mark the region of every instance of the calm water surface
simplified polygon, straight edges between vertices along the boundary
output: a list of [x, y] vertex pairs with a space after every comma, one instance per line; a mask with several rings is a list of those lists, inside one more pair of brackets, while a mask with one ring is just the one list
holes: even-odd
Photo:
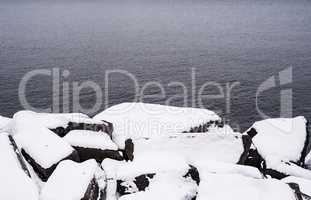
[[[69, 70], [70, 75], [62, 80], [71, 84], [74, 80], [80, 82], [92, 80], [104, 88], [104, 79], [106, 70], [119, 69], [126, 70], [136, 77], [141, 88], [148, 81], [157, 81], [165, 86], [166, 97], [146, 99], [145, 102], [160, 103], [177, 94], [182, 94], [182, 89], [167, 86], [170, 82], [177, 81], [184, 83], [190, 92], [186, 102], [190, 106], [197, 101], [191, 92], [191, 69], [195, 67], [197, 89], [207, 81], [214, 81], [221, 84], [240, 82], [232, 91], [231, 112], [226, 114], [224, 99], [202, 101], [206, 107], [218, 111], [234, 125], [238, 124], [244, 130], [260, 117], [255, 108], [255, 96], [258, 86], [268, 78], [289, 67], [293, 66], [293, 83], [266, 91], [261, 98], [260, 107], [271, 116], [280, 116], [280, 89], [293, 88], [294, 115], [304, 115], [311, 121], [311, 1], [245, 1], [241, 0], [231, 1], [149, 1], [89, 1], [43, 2], [29, 1], [16, 1], [0, 2], [0, 115], [11, 116], [22, 108], [18, 96], [18, 85], [23, 76], [28, 72], [35, 69], [47, 69], [58, 68], [62, 71]], [[50, 105], [52, 100], [51, 79], [40, 75], [28, 83], [26, 95], [31, 104], [42, 109]], [[133, 83], [128, 77], [117, 75], [111, 77], [108, 105], [112, 105], [126, 101], [133, 101], [134, 95]], [[94, 103], [95, 91], [84, 89], [81, 95], [81, 104], [86, 107], [91, 107]], [[171, 103], [181, 107], [185, 101], [181, 98], [177, 98]], [[160, 90], [155, 87], [146, 92], [150, 94], [159, 94]], [[215, 94], [215, 87], [204, 91], [209, 94]]]

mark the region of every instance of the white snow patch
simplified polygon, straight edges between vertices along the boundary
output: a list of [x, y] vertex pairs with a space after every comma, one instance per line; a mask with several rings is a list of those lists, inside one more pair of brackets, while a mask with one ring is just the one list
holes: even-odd
[[0, 200], [19, 200], [23, 199], [32, 200], [38, 200], [38, 189], [35, 184], [26, 174], [22, 169], [19, 163], [15, 153], [11, 145], [7, 134], [0, 134], [0, 157], [2, 161], [0, 165]]
[[257, 122], [252, 126], [257, 132], [258, 134], [253, 138], [253, 142], [257, 149], [259, 153], [265, 160], [268, 168], [274, 169], [276, 165], [278, 165], [280, 161], [293, 161], [295, 162], [299, 160], [305, 144], [306, 136], [306, 126], [307, 120], [302, 116], [294, 118], [288, 118], [268, 119]]
[[256, 200], [273, 200], [277, 199], [288, 200], [296, 200], [293, 192], [288, 185], [277, 180], [273, 179], [256, 179], [247, 177], [237, 174], [213, 174], [210, 173], [206, 174], [201, 174], [201, 182], [199, 188], [197, 200], [205, 200], [209, 199], [216, 200], [226, 200], [230, 199], [249, 200], [249, 199]]
[[99, 132], [84, 130], [71, 130], [64, 138], [70, 145], [78, 147], [91, 148], [105, 150], [118, 150], [118, 149], [117, 145], [113, 142], [108, 134], [104, 132]]
[[151, 137], [173, 133], [179, 133], [185, 131], [189, 131], [191, 127], [196, 127], [211, 121], [222, 120], [217, 114], [207, 109], [187, 108], [178, 107], [141, 103], [123, 103], [118, 105], [113, 106], [94, 117], [94, 119], [101, 120], [105, 120], [113, 123], [114, 127], [113, 140], [118, 144], [120, 148], [124, 148], [124, 141], [129, 138], [135, 139], [145, 137]]
[[61, 162], [48, 180], [41, 192], [40, 196], [42, 200], [78, 200], [83, 198], [92, 179], [95, 178], [95, 174], [98, 166], [95, 160], [89, 160], [82, 163], [76, 163], [70, 160], [66, 160]]
[[164, 162], [162, 163], [170, 162], [165, 159], [171, 159], [173, 160], [179, 157], [183, 159], [189, 163], [200, 161], [217, 161], [231, 163], [237, 163], [239, 160], [244, 150], [242, 136], [240, 133], [233, 133], [229, 134], [221, 131], [212, 131], [207, 134], [203, 133], [193, 133], [175, 134], [171, 134], [167, 136], [156, 137], [148, 139], [140, 139], [134, 140], [134, 163], [138, 159], [144, 160], [150, 157], [152, 158], [152, 162]]

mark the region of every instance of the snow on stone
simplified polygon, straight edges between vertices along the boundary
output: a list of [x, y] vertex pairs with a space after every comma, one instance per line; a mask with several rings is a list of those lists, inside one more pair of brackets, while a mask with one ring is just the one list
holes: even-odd
[[253, 142], [257, 149], [259, 153], [265, 160], [268, 168], [275, 168], [275, 166], [279, 165], [280, 161], [299, 161], [302, 152], [305, 144], [306, 136], [306, 124], [307, 122], [305, 118], [300, 116], [295, 118], [288, 118], [268, 119], [257, 122], [251, 127], [256, 130], [257, 134], [253, 138]]
[[146, 191], [143, 191], [123, 196], [118, 199], [120, 200], [157, 200], [162, 197], [165, 197], [165, 199], [174, 200], [191, 200], [196, 196], [197, 186], [194, 182], [183, 178], [172, 172], [167, 173], [162, 173], [156, 174], [154, 178], [150, 182], [150, 184]]
[[286, 175], [294, 176], [303, 178], [311, 180], [311, 170], [305, 169], [293, 163], [285, 162], [281, 161], [278, 165], [275, 165], [273, 169], [274, 169]]
[[189, 163], [198, 161], [202, 160], [217, 161], [231, 163], [237, 163], [239, 160], [244, 150], [242, 138], [242, 135], [238, 133], [229, 133], [218, 131], [208, 133], [210, 134], [194, 133], [171, 134], [168, 136], [164, 136], [156, 137], [148, 139], [140, 139], [134, 140], [134, 161], [148, 159], [152, 154], [152, 162], [161, 162], [165, 163], [167, 157], [174, 158], [180, 157]]
[[104, 132], [99, 132], [84, 130], [71, 130], [64, 138], [70, 145], [78, 147], [91, 148], [105, 150], [118, 150], [118, 149], [117, 145], [113, 142], [108, 134]]
[[286, 183], [297, 183], [299, 186], [301, 192], [309, 196], [311, 196], [311, 180], [309, 180], [305, 179], [292, 176], [288, 176], [290, 177], [287, 177], [281, 180]]
[[20, 128], [21, 131], [16, 134], [14, 138], [21, 148], [25, 150], [25, 152], [31, 156], [40, 166], [46, 169], [57, 163], [68, 156], [73, 153], [74, 149], [64, 140], [48, 129], [40, 126], [36, 127], [32, 125], [26, 127]]
[[207, 109], [189, 108], [185, 108], [168, 106], [142, 103], [123, 103], [118, 105], [113, 106], [94, 117], [97, 120], [105, 120], [113, 123], [114, 127], [113, 140], [118, 144], [120, 148], [124, 148], [124, 141], [129, 138], [135, 139], [145, 137], [151, 137], [173, 133], [180, 133], [185, 131], [189, 131], [192, 127], [197, 127], [211, 121], [220, 121], [221, 119], [217, 114]]
[[40, 199], [43, 200], [79, 200], [83, 198], [86, 192], [91, 181], [95, 178], [95, 174], [98, 166], [95, 160], [89, 160], [82, 163], [76, 163], [70, 160], [66, 160], [61, 162], [57, 167], [53, 174], [48, 180], [41, 192]]
[[294, 193], [287, 184], [286, 184], [274, 179], [256, 179], [248, 177], [243, 176], [238, 174], [222, 174], [200, 173], [201, 181], [199, 186], [197, 200], [205, 200], [209, 199], [216, 200], [226, 200], [231, 199], [250, 200], [248, 199], [257, 200], [273, 200], [277, 199], [286, 200], [296, 200]]
[[[59, 127], [67, 128], [66, 127], [69, 122], [81, 123], [92, 124], [103, 124], [104, 122], [94, 119], [90, 118], [86, 115], [78, 113], [59, 114], [49, 113], [38, 113], [30, 111], [21, 111], [14, 114], [13, 118], [16, 124], [30, 124], [34, 125], [39, 126], [39, 125], [47, 128], [52, 129]], [[15, 131], [18, 132], [20, 131], [19, 128], [23, 128], [25, 127], [17, 126]]]
[[2, 161], [0, 165], [0, 200], [19, 200], [23, 199], [32, 200], [38, 200], [38, 189], [33, 181], [26, 174], [22, 169], [19, 163], [15, 153], [6, 134], [0, 134], [0, 157]]

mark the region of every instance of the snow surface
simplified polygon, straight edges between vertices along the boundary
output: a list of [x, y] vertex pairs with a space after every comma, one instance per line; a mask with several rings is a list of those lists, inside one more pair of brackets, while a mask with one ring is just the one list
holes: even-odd
[[302, 116], [294, 118], [286, 118], [268, 119], [257, 122], [252, 126], [256, 130], [258, 134], [253, 138], [253, 142], [257, 149], [259, 153], [265, 160], [268, 168], [272, 168], [273, 169], [279, 165], [281, 161], [291, 161], [295, 162], [299, 160], [304, 147], [307, 133], [306, 130], [306, 126], [307, 120]]
[[0, 117], [0, 133], [3, 132], [7, 132], [9, 129], [9, 127], [8, 127], [11, 122], [12, 122], [12, 119], [10, 118], [5, 117], [1, 116]]
[[69, 156], [74, 150], [67, 142], [48, 129], [40, 126], [36, 127], [30, 124], [31, 125], [26, 126], [20, 128], [18, 133], [14, 135], [14, 137], [18, 145], [25, 150], [25, 152], [31, 156], [40, 166], [46, 169], [51, 167], [52, 165], [57, 163], [63, 159]]
[[64, 138], [70, 145], [78, 147], [91, 148], [105, 150], [118, 150], [118, 149], [117, 145], [113, 142], [108, 134], [104, 132], [99, 132], [84, 130], [71, 130]]
[[188, 163], [204, 160], [214, 161], [218, 161], [230, 163], [237, 163], [241, 156], [244, 151], [242, 136], [240, 133], [229, 133], [222, 131], [212, 131], [207, 134], [201, 133], [191, 133], [171, 134], [168, 136], [164, 136], [156, 137], [148, 139], [140, 139], [134, 140], [134, 162], [141, 160], [142, 162], [150, 157], [152, 158], [152, 162], [161, 162], [165, 163], [167, 158], [170, 159], [180, 157]]
[[309, 180], [305, 179], [292, 176], [288, 176], [290, 177], [287, 177], [281, 180], [286, 183], [294, 183], [298, 184], [301, 192], [309, 196], [311, 196], [311, 180]]
[[55, 171], [48, 180], [41, 192], [40, 197], [41, 200], [79, 200], [83, 198], [86, 192], [88, 187], [95, 175], [98, 166], [95, 160], [89, 160], [82, 163], [76, 163], [70, 160], [66, 160], [61, 162], [57, 167]]
[[94, 119], [101, 120], [105, 120], [113, 123], [114, 127], [113, 139], [122, 150], [124, 147], [124, 141], [129, 138], [135, 139], [145, 137], [151, 137], [173, 133], [180, 133], [184, 131], [189, 131], [191, 127], [196, 127], [212, 121], [222, 120], [216, 113], [206, 109], [176, 107], [152, 104], [140, 103], [123, 103], [111, 107], [94, 117]]
[[283, 200], [294, 200], [296, 199], [293, 192], [288, 185], [277, 180], [273, 179], [256, 179], [248, 177], [243, 176], [238, 174], [218, 174], [204, 173], [200, 172], [201, 181], [198, 192], [197, 200], [206, 200], [210, 199], [215, 200], [227, 200], [231, 199], [248, 200], [250, 199], [255, 200], [274, 200], [278, 199]]
[[32, 200], [38, 200], [38, 189], [33, 181], [26, 174], [22, 169], [19, 163], [15, 153], [11, 145], [7, 134], [0, 134], [0, 157], [2, 161], [0, 165], [0, 200], [19, 200], [23, 199]]

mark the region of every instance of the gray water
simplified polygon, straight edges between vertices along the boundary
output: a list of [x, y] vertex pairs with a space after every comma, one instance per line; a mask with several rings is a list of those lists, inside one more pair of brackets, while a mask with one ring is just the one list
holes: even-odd
[[[201, 0], [185, 1], [178, 0], [168, 1], [129, 1], [125, 0], [107, 1], [89, 1], [14, 1], [0, 2], [0, 115], [11, 116], [18, 110], [23, 109], [18, 98], [18, 85], [24, 75], [31, 70], [59, 68], [70, 71], [70, 76], [61, 81], [67, 82], [92, 80], [102, 87], [106, 70], [117, 69], [127, 70], [138, 79], [140, 86], [149, 81], [157, 81], [165, 85], [166, 97], [146, 99], [145, 102], [163, 103], [170, 97], [181, 93], [180, 89], [169, 87], [167, 84], [173, 81], [181, 81], [191, 92], [191, 69], [196, 68], [196, 84], [198, 88], [207, 81], [214, 81], [221, 84], [240, 82], [239, 86], [235, 87], [232, 93], [231, 112], [226, 114], [224, 99], [204, 101], [206, 108], [216, 110], [232, 124], [239, 124], [244, 131], [256, 120], [261, 119], [255, 107], [255, 96], [257, 88], [263, 81], [289, 67], [293, 66], [293, 83], [284, 87], [293, 89], [294, 115], [304, 115], [311, 121], [311, 1], [248, 1], [244, 0], [226, 1], [205, 1]], [[31, 104], [41, 109], [51, 105], [52, 97], [51, 80], [47, 77], [41, 76], [28, 83], [26, 95]], [[133, 101], [134, 97], [133, 83], [126, 76], [112, 76], [110, 83], [109, 99], [108, 106], [127, 101]], [[263, 111], [273, 117], [280, 116], [280, 86], [264, 92], [260, 105]], [[84, 89], [81, 95], [81, 104], [90, 108], [94, 103], [95, 91]], [[184, 106], [183, 98], [176, 98], [171, 105]], [[192, 98], [193, 94], [189, 94], [187, 105], [196, 105]], [[151, 94], [159, 94], [157, 87], [146, 91]], [[204, 92], [210, 94], [215, 94], [213, 88]]]

